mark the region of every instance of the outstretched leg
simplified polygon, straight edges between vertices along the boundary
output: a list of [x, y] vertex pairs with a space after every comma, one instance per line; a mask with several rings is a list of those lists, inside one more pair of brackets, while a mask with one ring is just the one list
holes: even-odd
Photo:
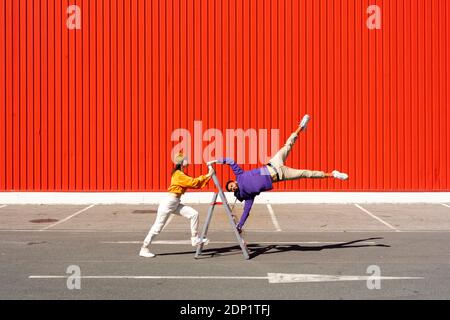
[[288, 139], [285, 144], [276, 154], [269, 162], [277, 168], [278, 168], [284, 165], [285, 162], [293, 146], [297, 140], [300, 132], [306, 129], [306, 127], [310, 119], [310, 115], [305, 115], [298, 127], [296, 131], [293, 133], [291, 135]]
[[304, 178], [326, 178], [327, 176], [326, 172], [321, 171], [303, 170], [299, 169], [295, 169], [284, 166], [279, 169], [282, 173], [282, 180], [294, 180]]
[[299, 169], [295, 169], [284, 166], [280, 168], [282, 175], [281, 181], [288, 180], [294, 180], [304, 178], [311, 178], [316, 179], [327, 178], [331, 178], [331, 177], [342, 180], [348, 180], [348, 175], [344, 173], [340, 173], [339, 171], [334, 171], [331, 173], [326, 173], [322, 171], [303, 170]]
[[162, 205], [160, 205], [159, 209], [158, 207], [158, 212], [154, 223], [150, 229], [143, 243], [143, 247], [148, 247], [156, 236], [160, 234], [160, 233], [167, 221], [169, 216], [174, 210], [169, 207]]
[[154, 224], [153, 224], [144, 240], [139, 254], [140, 256], [150, 258], [155, 257], [155, 254], [151, 253], [149, 249], [150, 244], [154, 239], [162, 230], [167, 221], [170, 214], [174, 212], [177, 208], [179, 204], [179, 200], [173, 197], [169, 197], [171, 198], [167, 198], [159, 205], [156, 218]]
[[298, 137], [298, 135], [295, 131], [288, 139], [285, 144], [276, 154], [269, 162], [277, 168], [278, 168], [284, 165], [285, 162], [290, 152]]

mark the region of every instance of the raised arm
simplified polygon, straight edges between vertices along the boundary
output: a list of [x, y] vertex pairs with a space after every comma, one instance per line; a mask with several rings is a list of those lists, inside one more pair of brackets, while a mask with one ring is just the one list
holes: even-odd
[[222, 158], [224, 159], [218, 159], [217, 162], [218, 163], [222, 164], [226, 164], [230, 166], [236, 176], [241, 174], [244, 172], [242, 168], [237, 164], [236, 164], [234, 160], [230, 158]]
[[196, 178], [193, 178], [180, 171], [176, 177], [176, 183], [182, 187], [196, 189], [200, 189], [204, 187], [209, 181], [211, 177], [212, 176], [208, 174], [206, 175], [202, 175]]

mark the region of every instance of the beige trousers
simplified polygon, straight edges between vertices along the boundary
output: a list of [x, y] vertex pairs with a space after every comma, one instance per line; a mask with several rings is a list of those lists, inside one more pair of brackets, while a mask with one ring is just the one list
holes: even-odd
[[170, 194], [160, 203], [158, 209], [156, 219], [144, 241], [144, 247], [148, 247], [153, 240], [161, 231], [169, 218], [170, 214], [180, 215], [186, 218], [190, 219], [191, 235], [195, 238], [198, 234], [198, 226], [199, 222], [198, 213], [195, 209], [180, 203], [180, 199]]
[[[326, 174], [322, 171], [316, 171], [297, 169], [290, 168], [284, 165], [289, 154], [293, 146], [297, 140], [298, 136], [297, 134], [293, 133], [288, 139], [285, 144], [270, 161], [274, 168], [268, 166], [269, 171], [271, 175], [275, 182], [281, 181], [294, 180], [304, 178], [324, 178]], [[277, 180], [276, 174], [277, 172], [280, 180]]]

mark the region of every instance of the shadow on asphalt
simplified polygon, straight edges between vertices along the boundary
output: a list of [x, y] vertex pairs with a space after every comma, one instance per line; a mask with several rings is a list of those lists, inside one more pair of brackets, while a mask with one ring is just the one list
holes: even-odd
[[[367, 247], [390, 247], [390, 245], [380, 244], [359, 244], [357, 243], [373, 240], [381, 240], [384, 238], [369, 238], [365, 239], [362, 239], [346, 242], [334, 244], [317, 246], [306, 246], [295, 244], [271, 245], [262, 245], [255, 243], [250, 243], [246, 245], [250, 252], [250, 259], [251, 259], [263, 254], [270, 254], [294, 251], [320, 251], [330, 249], [364, 248]], [[228, 247], [209, 249], [204, 249], [202, 252], [202, 256], [198, 259], [209, 258], [220, 256], [242, 254], [241, 247], [238, 245]], [[185, 252], [162, 253], [158, 256], [173, 255], [179, 255], [194, 254], [196, 251], [187, 251]]]

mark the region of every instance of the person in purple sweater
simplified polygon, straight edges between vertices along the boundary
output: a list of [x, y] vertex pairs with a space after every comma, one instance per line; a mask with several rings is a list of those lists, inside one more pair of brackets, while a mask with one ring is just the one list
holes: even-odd
[[236, 227], [241, 232], [251, 210], [254, 200], [261, 192], [268, 191], [273, 189], [273, 183], [290, 180], [294, 180], [304, 178], [312, 178], [319, 179], [332, 177], [337, 179], [344, 180], [348, 180], [348, 175], [340, 172], [336, 170], [330, 173], [326, 173], [322, 171], [316, 171], [295, 169], [285, 166], [285, 162], [290, 152], [298, 137], [299, 133], [305, 130], [310, 118], [307, 114], [302, 120], [297, 129], [289, 138], [285, 144], [270, 161], [268, 164], [259, 168], [247, 171], [244, 171], [234, 160], [229, 158], [219, 159], [215, 162], [229, 165], [236, 176], [236, 180], [231, 180], [227, 182], [226, 187], [227, 191], [232, 192], [239, 201], [245, 201], [244, 211], [239, 222]]

